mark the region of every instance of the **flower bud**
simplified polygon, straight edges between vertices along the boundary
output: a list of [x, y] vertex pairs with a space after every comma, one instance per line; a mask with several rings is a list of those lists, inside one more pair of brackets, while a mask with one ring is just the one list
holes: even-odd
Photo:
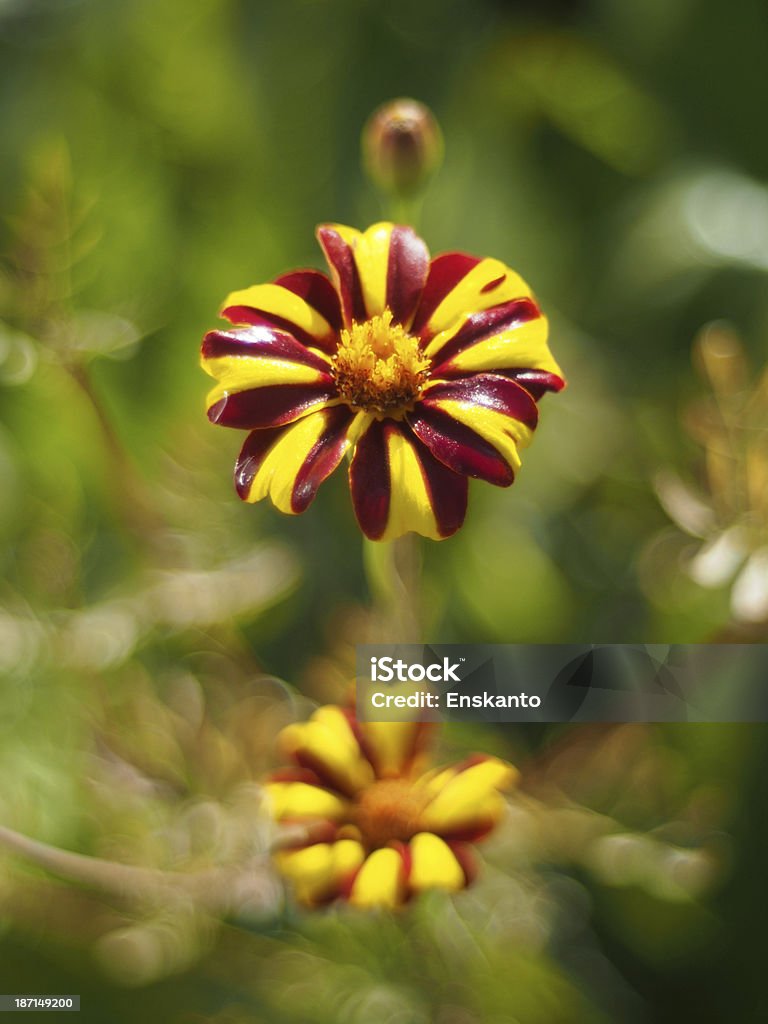
[[402, 98], [386, 102], [372, 114], [363, 130], [362, 143], [364, 168], [373, 182], [384, 191], [408, 197], [417, 192], [440, 165], [443, 153], [443, 140], [439, 125], [428, 107], [413, 99]]

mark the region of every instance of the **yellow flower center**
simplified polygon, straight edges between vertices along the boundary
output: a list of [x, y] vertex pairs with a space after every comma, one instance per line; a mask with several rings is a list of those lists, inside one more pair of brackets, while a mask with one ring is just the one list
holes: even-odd
[[426, 381], [431, 361], [423, 355], [417, 338], [408, 334], [404, 327], [392, 323], [392, 313], [388, 308], [385, 312], [362, 323], [353, 323], [352, 328], [342, 330], [337, 351], [332, 360], [333, 372], [340, 396], [352, 406], [368, 412], [393, 415], [407, 411], [418, 397]]
[[364, 844], [370, 850], [382, 847], [392, 840], [399, 840], [405, 842], [421, 831], [421, 816], [428, 801], [427, 795], [423, 790], [404, 780], [396, 779], [376, 782], [366, 788], [359, 796], [352, 812], [352, 821], [359, 831]]

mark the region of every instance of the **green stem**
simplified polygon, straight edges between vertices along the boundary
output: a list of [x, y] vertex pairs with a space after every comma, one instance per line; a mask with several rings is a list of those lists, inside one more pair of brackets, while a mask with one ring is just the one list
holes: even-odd
[[411, 225], [418, 232], [423, 204], [424, 194], [421, 192], [414, 195], [405, 197], [392, 197], [386, 202], [387, 214], [388, 219], [399, 224]]
[[373, 642], [388, 642], [411, 643], [419, 642], [422, 636], [421, 579], [421, 555], [415, 535], [410, 534], [396, 540], [387, 542], [377, 542], [364, 539], [363, 561], [375, 612], [375, 620]]
[[148, 495], [131, 457], [125, 448], [98, 393], [95, 388], [87, 368], [82, 362], [64, 363], [65, 368], [87, 402], [98, 424], [108, 457], [111, 481], [110, 494], [115, 500], [116, 508], [123, 522], [130, 532], [140, 539], [143, 544], [152, 550], [153, 555], [168, 556], [168, 531], [164, 519], [154, 506]]

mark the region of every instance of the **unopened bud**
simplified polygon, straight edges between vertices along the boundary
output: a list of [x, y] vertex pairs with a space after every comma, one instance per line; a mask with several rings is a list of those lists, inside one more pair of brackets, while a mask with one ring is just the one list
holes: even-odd
[[402, 98], [385, 103], [372, 114], [363, 130], [362, 143], [364, 166], [371, 179], [384, 191], [404, 196], [412, 195], [420, 189], [439, 166], [443, 156], [443, 140], [439, 125], [428, 107], [413, 99]]

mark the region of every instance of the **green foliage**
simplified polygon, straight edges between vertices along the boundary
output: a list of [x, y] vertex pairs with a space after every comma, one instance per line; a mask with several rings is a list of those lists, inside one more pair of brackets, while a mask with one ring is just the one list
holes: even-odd
[[[358, 167], [360, 128], [380, 101], [410, 93], [433, 107], [445, 134], [445, 165], [423, 201], [421, 230], [434, 253], [455, 248], [500, 257], [530, 279], [552, 324], [552, 347], [571, 384], [564, 396], [543, 399], [542, 423], [515, 485], [508, 492], [473, 483], [467, 527], [453, 540], [425, 550], [426, 631], [430, 640], [676, 642], [765, 639], [765, 618], [739, 619], [729, 576], [705, 588], [687, 570], [731, 520], [694, 538], [673, 525], [658, 473], [672, 470], [698, 500], [722, 513], [722, 475], [712, 475], [721, 433], [691, 429], [690, 400], [719, 386], [693, 371], [690, 346], [703, 324], [725, 317], [743, 339], [745, 365], [764, 359], [768, 307], [765, 101], [753, 69], [760, 64], [760, 1], [505, 5], [491, 0], [380, 4], [347, 0], [74, 0], [0, 3], [0, 123], [3, 130], [0, 325], [0, 823], [68, 849], [164, 869], [193, 868], [224, 852], [240, 824], [237, 795], [268, 767], [275, 731], [309, 699], [340, 699], [365, 595], [357, 532], [343, 480], [331, 480], [308, 515], [292, 519], [236, 502], [228, 476], [240, 439], [205, 422], [197, 348], [225, 293], [319, 261], [312, 228], [326, 219], [363, 226], [383, 213]], [[765, 802], [764, 728], [653, 729], [615, 749], [598, 737], [545, 729], [448, 735], [456, 751], [481, 745], [529, 765], [532, 777], [590, 812], [573, 830], [529, 808], [513, 864], [455, 900], [428, 900], [394, 920], [323, 911], [312, 920], [289, 909], [278, 923], [135, 910], [52, 881], [4, 857], [0, 899], [3, 991], [82, 991], [90, 1020], [408, 1021], [468, 1024], [749, 1019], [749, 980], [738, 995], [725, 985], [732, 968], [756, 963]], [[580, 825], [599, 820], [653, 835], [641, 873], [626, 873], [606, 845], [579, 846]], [[719, 884], [699, 885], [699, 861], [670, 887], [652, 866], [701, 845], [718, 851]], [[765, 538], [764, 505], [754, 504], [749, 537]]]

